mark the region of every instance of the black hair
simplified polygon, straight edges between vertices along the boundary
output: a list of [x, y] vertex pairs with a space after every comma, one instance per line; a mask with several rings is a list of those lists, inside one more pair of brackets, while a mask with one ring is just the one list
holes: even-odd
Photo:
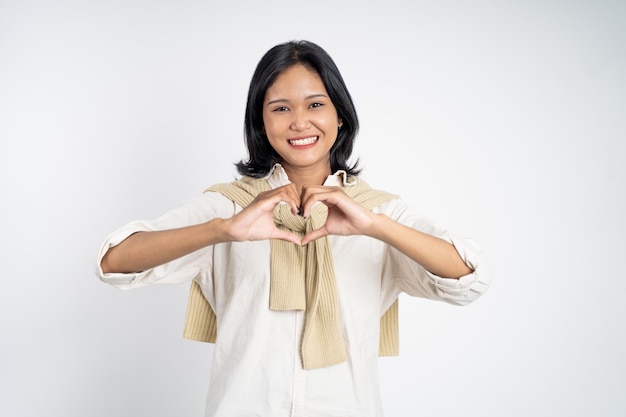
[[264, 130], [263, 115], [263, 104], [267, 90], [281, 73], [298, 63], [316, 72], [320, 77], [325, 87], [342, 123], [336, 140], [330, 151], [330, 163], [332, 172], [343, 169], [349, 175], [357, 175], [360, 171], [357, 167], [357, 162], [351, 165], [348, 161], [352, 153], [354, 141], [358, 132], [359, 124], [355, 106], [343, 79], [335, 63], [326, 51], [316, 44], [309, 41], [291, 41], [272, 47], [260, 60], [253, 75], [248, 92], [244, 126], [244, 136], [249, 155], [249, 160], [236, 163], [237, 170], [240, 174], [258, 178], [267, 175], [275, 163], [280, 162], [281, 158], [270, 144]]

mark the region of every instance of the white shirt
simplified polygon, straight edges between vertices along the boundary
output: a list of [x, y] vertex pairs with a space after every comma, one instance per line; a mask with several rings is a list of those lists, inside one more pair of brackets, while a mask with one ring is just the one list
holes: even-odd
[[[103, 274], [99, 264], [107, 250], [135, 232], [167, 229], [203, 223], [215, 218], [229, 218], [243, 209], [219, 193], [207, 192], [152, 221], [137, 221], [130, 223], [111, 234], [102, 245], [96, 263], [97, 274], [103, 281], [119, 288], [128, 289], [155, 283], [185, 283], [196, 280], [218, 318], [218, 335], [214, 350], [205, 415], [213, 417], [383, 417], [378, 382], [379, 318], [401, 293], [463, 305], [473, 301], [488, 289], [490, 279], [480, 251], [470, 240], [452, 237], [410, 211], [405, 203], [398, 198], [373, 209], [377, 213], [383, 213], [398, 222], [444, 239], [452, 243], [464, 261], [474, 272], [459, 279], [448, 279], [435, 276], [401, 253], [380, 241], [364, 236], [329, 236], [335, 269], [341, 326], [348, 353], [348, 361], [323, 369], [303, 370], [300, 355], [300, 341], [303, 330], [304, 311], [273, 311], [269, 309], [270, 255], [270, 241], [230, 242], [209, 246], [165, 264], [139, 273], [123, 274], [115, 273]], [[290, 181], [281, 166], [277, 165], [267, 178], [273, 189], [286, 184]], [[328, 176], [325, 185], [343, 186], [340, 175]]]

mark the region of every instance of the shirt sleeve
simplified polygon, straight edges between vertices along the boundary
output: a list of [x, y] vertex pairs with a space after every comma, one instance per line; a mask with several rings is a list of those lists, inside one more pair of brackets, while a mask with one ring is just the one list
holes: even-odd
[[436, 228], [427, 218], [419, 216], [412, 212], [403, 200], [394, 200], [380, 207], [377, 211], [387, 215], [399, 223], [450, 242], [457, 251], [464, 262], [473, 272], [458, 279], [440, 277], [428, 271], [411, 259], [394, 248], [388, 247], [384, 269], [385, 276], [390, 276], [398, 291], [413, 296], [443, 301], [458, 305], [466, 305], [480, 297], [490, 286], [491, 276], [488, 265], [483, 252], [473, 239], [454, 236], [443, 230]]
[[127, 289], [139, 287], [154, 283], [173, 284], [187, 282], [201, 275], [206, 279], [212, 268], [212, 246], [206, 247], [162, 265], [144, 271], [133, 273], [103, 273], [101, 266], [102, 259], [108, 250], [120, 243], [129, 236], [138, 232], [164, 230], [188, 226], [203, 223], [217, 217], [225, 218], [233, 216], [234, 210], [234, 203], [217, 193], [208, 192], [190, 200], [182, 206], [172, 210], [153, 220], [143, 220], [130, 222], [112, 233], [105, 239], [98, 252], [95, 264], [96, 275], [104, 282], [122, 289]]

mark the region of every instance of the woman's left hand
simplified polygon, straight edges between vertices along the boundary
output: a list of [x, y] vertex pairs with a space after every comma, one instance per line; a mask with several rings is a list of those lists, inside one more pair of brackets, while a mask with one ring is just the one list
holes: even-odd
[[308, 217], [314, 204], [318, 202], [325, 204], [328, 208], [328, 216], [324, 225], [320, 228], [310, 232], [303, 237], [302, 244], [303, 245], [327, 235], [363, 235], [368, 233], [376, 219], [376, 215], [367, 210], [347, 196], [340, 187], [316, 186], [311, 185], [309, 186], [304, 186], [301, 201], [301, 207], [303, 211], [303, 216]]
[[382, 241], [395, 248], [421, 265], [427, 270], [438, 276], [448, 278], [459, 278], [472, 272], [471, 268], [466, 265], [453, 245], [448, 241], [403, 225], [381, 214], [375, 214], [355, 202], [338, 187], [312, 186], [304, 186], [300, 204], [306, 218], [309, 214], [314, 203], [320, 202], [328, 207], [328, 216], [326, 222], [322, 227], [307, 234], [301, 240], [302, 245], [327, 235], [365, 235]]

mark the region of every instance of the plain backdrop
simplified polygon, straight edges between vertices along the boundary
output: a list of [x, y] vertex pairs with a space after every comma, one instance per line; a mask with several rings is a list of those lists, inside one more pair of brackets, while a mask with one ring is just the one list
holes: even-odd
[[292, 39], [307, 39], [322, 45], [338, 63], [356, 104], [362, 124], [354, 155], [364, 168], [363, 177], [373, 186], [400, 194], [418, 211], [454, 233], [473, 237], [487, 252], [494, 278], [492, 288], [473, 305], [462, 307], [405, 297], [401, 299], [401, 357], [380, 360], [381, 382], [387, 416], [491, 416], [495, 417], [626, 416], [626, 386], [624, 280], [626, 116], [626, 3], [619, 1], [422, 1], [267, 1], [119, 0], [1, 1], [0, 17], [0, 415], [4, 417], [187, 417], [202, 416], [211, 360], [211, 346], [181, 338], [188, 286], [158, 285], [125, 292], [101, 283], [94, 274], [95, 255], [106, 235], [131, 220], [153, 218], [197, 195], [210, 185], [236, 177], [233, 163], [247, 156], [243, 142], [243, 115], [248, 84], [257, 61], [272, 45]]

